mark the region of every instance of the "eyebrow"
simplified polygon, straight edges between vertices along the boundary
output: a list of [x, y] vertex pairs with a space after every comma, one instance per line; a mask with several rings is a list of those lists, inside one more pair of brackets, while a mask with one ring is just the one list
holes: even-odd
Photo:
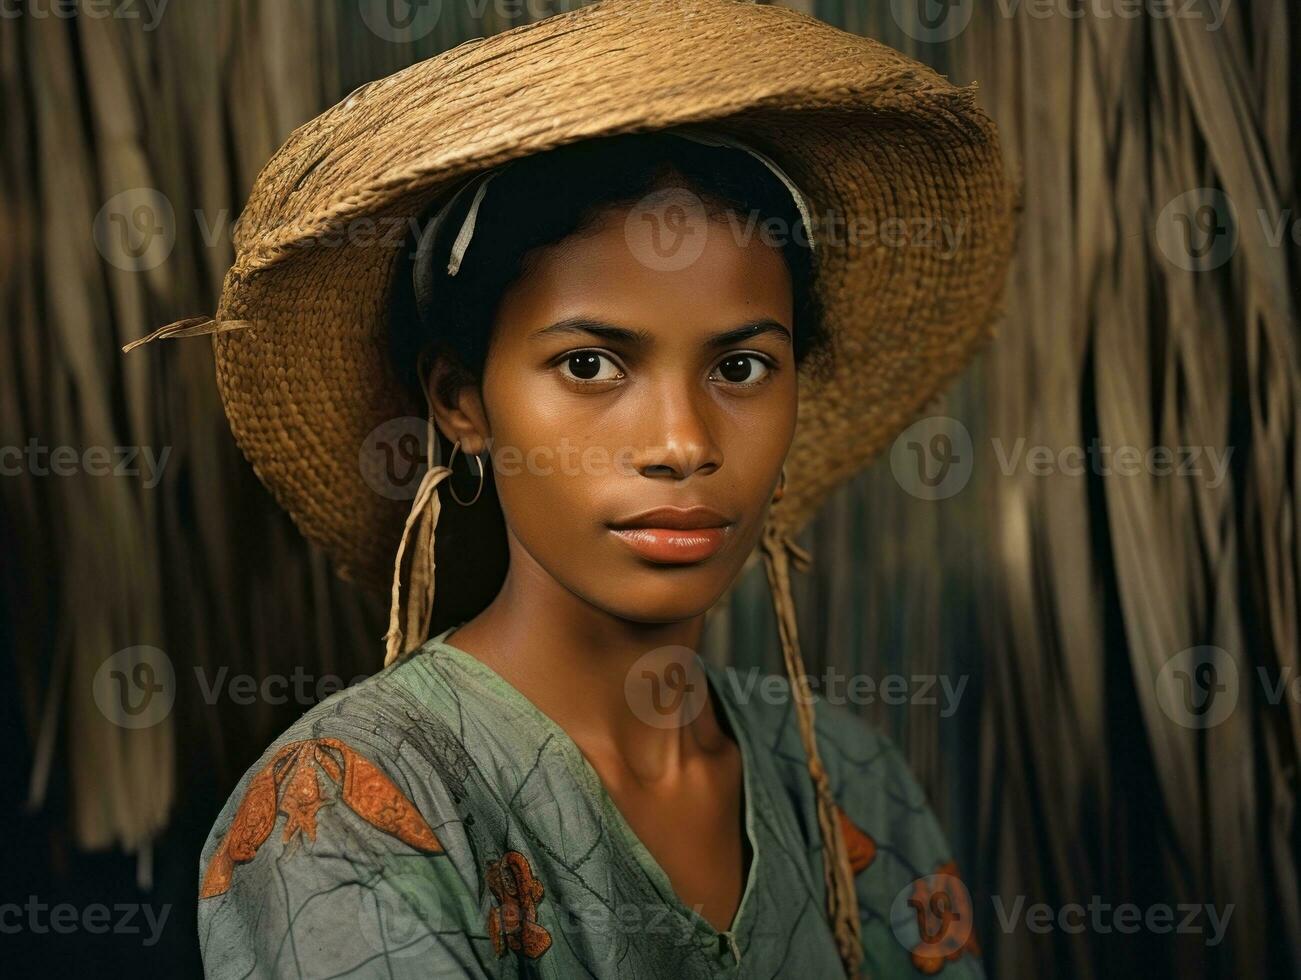
[[[540, 339], [559, 334], [588, 334], [613, 342], [620, 342], [629, 346], [646, 347], [653, 343], [653, 336], [649, 331], [626, 328], [588, 317], [575, 316], [560, 320], [534, 333], [531, 339]], [[766, 317], [752, 320], [732, 329], [714, 334], [706, 340], [706, 345], [713, 348], [721, 348], [765, 333], [776, 333], [788, 344], [792, 343], [791, 332], [787, 327], [775, 320]]]

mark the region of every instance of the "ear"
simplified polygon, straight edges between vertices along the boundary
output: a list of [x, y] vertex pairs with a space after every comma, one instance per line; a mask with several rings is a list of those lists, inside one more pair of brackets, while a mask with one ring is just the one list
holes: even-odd
[[[425, 380], [437, 427], [449, 441], [460, 442], [460, 453], [468, 455], [481, 455], [486, 452], [490, 443], [490, 432], [479, 386], [473, 383], [446, 358], [439, 356], [434, 361]], [[460, 375], [460, 383], [455, 384], [455, 392], [451, 400], [445, 399], [440, 389], [449, 387], [445, 381]]]

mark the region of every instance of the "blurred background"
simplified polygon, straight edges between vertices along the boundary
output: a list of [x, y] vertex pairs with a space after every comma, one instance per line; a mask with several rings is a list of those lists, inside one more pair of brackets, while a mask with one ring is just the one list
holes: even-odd
[[[834, 497], [802, 538], [816, 562], [795, 584], [803, 645], [811, 674], [904, 678], [902, 696], [861, 698], [854, 705], [902, 745], [948, 832], [973, 899], [987, 969], [993, 977], [1301, 977], [1297, 764], [1301, 741], [1298, 617], [1299, 382], [1297, 312], [1301, 226], [1297, 205], [1299, 8], [1285, 0], [790, 0], [791, 6], [905, 51], [959, 82], [976, 81], [1024, 190], [1020, 237], [1001, 334], [969, 373], [872, 468]], [[0, 721], [12, 757], [5, 778], [0, 950], [15, 975], [75, 968], [81, 976], [200, 975], [195, 920], [199, 847], [234, 782], [275, 735], [321, 696], [380, 665], [385, 607], [337, 578], [277, 509], [231, 441], [215, 388], [209, 341], [180, 340], [123, 357], [119, 346], [183, 315], [211, 313], [232, 254], [231, 230], [256, 173], [291, 130], [363, 84], [462, 42], [581, 5], [543, 0], [1, 0], [0, 5], [0, 177], [4, 222], [0, 243], [0, 483], [3, 548]], [[781, 671], [768, 589], [756, 565], [709, 620], [711, 657]], [[155, 647], [133, 683], [158, 695], [127, 707], [133, 728], [109, 722], [117, 654]]]

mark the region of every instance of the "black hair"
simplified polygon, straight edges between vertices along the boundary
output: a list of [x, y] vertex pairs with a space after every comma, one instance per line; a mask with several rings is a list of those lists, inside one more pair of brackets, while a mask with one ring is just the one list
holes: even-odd
[[417, 310], [412, 279], [416, 240], [410, 240], [397, 269], [390, 323], [390, 349], [394, 370], [421, 404], [421, 371], [434, 353], [448, 357], [454, 368], [439, 394], [449, 401], [460, 384], [480, 382], [500, 299], [509, 285], [526, 271], [530, 250], [556, 243], [586, 228], [604, 209], [630, 205], [664, 186], [683, 186], [697, 195], [713, 215], [730, 211], [755, 229], [785, 229], [770, 239], [786, 259], [792, 283], [794, 314], [794, 354], [797, 365], [813, 356], [824, 362], [830, 354], [816, 288], [817, 265], [802, 218], [789, 190], [762, 162], [741, 149], [703, 144], [662, 132], [622, 135], [582, 141], [514, 161], [493, 176], [477, 215], [473, 238], [456, 276], [445, 275], [451, 245], [472, 202], [473, 190], [461, 195], [441, 226], [432, 250], [435, 322], [423, 322]]

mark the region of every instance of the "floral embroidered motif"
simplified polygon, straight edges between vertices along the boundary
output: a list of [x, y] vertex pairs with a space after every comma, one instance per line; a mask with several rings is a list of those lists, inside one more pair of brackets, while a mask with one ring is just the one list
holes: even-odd
[[499, 860], [489, 865], [486, 874], [487, 886], [500, 904], [489, 911], [487, 925], [490, 938], [497, 956], [502, 957], [507, 948], [535, 960], [550, 947], [552, 939], [548, 931], [537, 922], [537, 908], [544, 895], [544, 886], [534, 876], [528, 861], [523, 854], [510, 850]]
[[877, 848], [875, 841], [853, 823], [842, 808], [837, 807], [841, 828], [847, 847], [851, 869], [856, 875], [866, 869], [875, 859]]
[[978, 957], [981, 952], [974, 932], [974, 918], [970, 894], [958, 875], [955, 862], [949, 861], [931, 874], [916, 880], [908, 903], [916, 912], [919, 940], [911, 952], [911, 959], [917, 969], [927, 975], [936, 975], [949, 961], [955, 961], [965, 952]]
[[336, 798], [373, 826], [416, 849], [431, 853], [443, 853], [442, 844], [412, 803], [381, 770], [339, 739], [324, 738], [300, 741], [284, 746], [250, 782], [226, 835], [206, 869], [199, 897], [208, 898], [225, 893], [230, 888], [235, 864], [251, 861], [274, 827], [278, 813], [286, 816], [282, 839], [287, 842], [299, 834], [315, 842], [317, 811], [329, 801], [322, 792], [321, 773], [339, 788]]

